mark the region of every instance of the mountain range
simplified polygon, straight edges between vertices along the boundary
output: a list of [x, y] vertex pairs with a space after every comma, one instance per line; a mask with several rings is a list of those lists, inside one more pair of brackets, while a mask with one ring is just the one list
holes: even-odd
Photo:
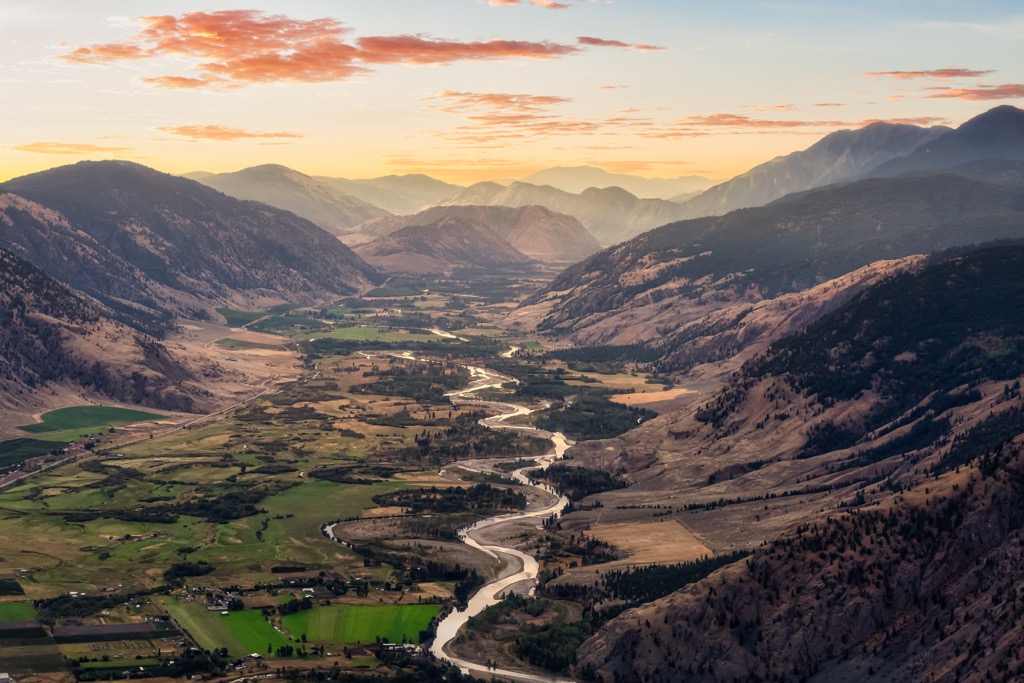
[[424, 174], [408, 174], [406, 175], [393, 175], [370, 179], [349, 179], [318, 176], [317, 180], [349, 195], [380, 208], [392, 214], [405, 215], [411, 214], [431, 205], [439, 203], [453, 196], [464, 187], [437, 180]]
[[357, 224], [389, 214], [388, 212], [337, 189], [330, 184], [279, 165], [269, 164], [244, 169], [236, 172], [215, 174], [205, 173], [190, 174], [186, 176], [237, 199], [259, 201], [291, 212], [314, 223], [333, 234], [344, 234]]
[[577, 218], [600, 243], [605, 245], [617, 243], [635, 235], [680, 218], [683, 214], [682, 206], [670, 201], [659, 199], [641, 199], [618, 187], [600, 189], [591, 187], [576, 195], [550, 186], [540, 186], [518, 181], [506, 187], [492, 182], [474, 184], [442, 203], [447, 206], [474, 205], [520, 207], [536, 205]]
[[939, 126], [923, 128], [911, 125], [877, 122], [857, 130], [842, 130], [830, 134], [807, 149], [768, 161], [730, 180], [710, 188], [685, 203], [685, 217], [690, 218], [713, 215], [722, 215], [737, 209], [764, 205], [791, 193], [800, 192], [835, 183], [859, 179], [886, 162], [906, 155], [948, 133], [951, 129]]
[[194, 181], [161, 173], [130, 162], [80, 162], [0, 183], [0, 191], [22, 198], [7, 198], [0, 244], [115, 310], [127, 308], [164, 319], [171, 315], [208, 319], [217, 305], [249, 308], [273, 302], [309, 303], [338, 295], [351, 294], [379, 279], [379, 274], [334, 237], [307, 220], [265, 204], [236, 200]]
[[456, 216], [443, 216], [428, 223], [401, 228], [371, 242], [356, 246], [356, 252], [369, 263], [387, 271], [403, 273], [443, 273], [466, 269], [504, 269], [512, 267], [526, 267], [537, 263], [499, 236], [471, 218]]
[[684, 372], [701, 358], [692, 354], [692, 343], [707, 343], [723, 322], [711, 314], [729, 306], [740, 320], [760, 302], [807, 289], [878, 261], [925, 253], [952, 246], [1024, 236], [1024, 199], [1019, 188], [981, 182], [950, 174], [864, 181], [827, 187], [758, 208], [740, 210], [721, 217], [698, 219], [668, 225], [601, 252], [565, 270], [548, 288], [529, 297], [509, 320], [571, 335], [580, 344], [656, 343], [665, 353], [665, 368]]
[[1023, 661], [1013, 646], [1019, 636], [1021, 604], [1003, 597], [1018, 580], [1016, 565], [1024, 535], [1024, 517], [1017, 502], [1024, 491], [1024, 467], [1018, 435], [1024, 432], [1024, 407], [1018, 383], [1024, 372], [1024, 336], [1019, 302], [1024, 299], [1024, 245], [1019, 242], [940, 255], [861, 293], [850, 302], [748, 361], [726, 386], [677, 413], [659, 418], [613, 441], [594, 442], [569, 452], [578, 463], [603, 466], [629, 478], [633, 487], [603, 498], [604, 506], [687, 503], [675, 519], [711, 547], [752, 547], [753, 555], [667, 597], [625, 612], [600, 629], [580, 650], [580, 664], [592, 679], [725, 681], [761, 679], [866, 680], [883, 671], [888, 679], [927, 680], [931, 674], [981, 682], [996, 665], [1019, 671]]
[[646, 199], [672, 199], [680, 196], [698, 193], [712, 186], [713, 182], [702, 176], [683, 176], [676, 178], [646, 178], [626, 173], [612, 173], [600, 168], [589, 166], [578, 166], [574, 167], [556, 167], [536, 172], [520, 179], [519, 182], [535, 185], [547, 185], [569, 193], [578, 194], [590, 188], [602, 189], [616, 187], [623, 189], [639, 198]]
[[[365, 223], [355, 228], [359, 233], [387, 237], [404, 228], [432, 225], [445, 218], [453, 218], [465, 223], [473, 223], [480, 229], [498, 237], [529, 258], [550, 263], [574, 263], [600, 250], [600, 245], [579, 221], [570, 216], [556, 213], [540, 206], [511, 207], [495, 206], [443, 206], [431, 208], [411, 216], [390, 216]], [[358, 253], [363, 254], [361, 248], [355, 248]]]
[[102, 308], [74, 293], [10, 251], [0, 248], [0, 406], [8, 413], [29, 414], [42, 405], [37, 394], [45, 388], [50, 395], [62, 389], [72, 393], [86, 392], [112, 400], [187, 412], [204, 403], [202, 398], [209, 393], [200, 387], [206, 379], [192, 366], [158, 340], [111, 318]]

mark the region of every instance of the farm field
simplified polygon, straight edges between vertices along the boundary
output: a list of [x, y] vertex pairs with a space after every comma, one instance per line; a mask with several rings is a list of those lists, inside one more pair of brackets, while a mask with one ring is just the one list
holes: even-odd
[[0, 602], [0, 623], [26, 621], [30, 621], [36, 619], [36, 611], [31, 602]]
[[317, 338], [336, 339], [350, 341], [370, 341], [393, 342], [416, 341], [435, 341], [439, 339], [436, 335], [405, 332], [378, 326], [363, 327], [359, 326], [352, 327], [341, 327], [325, 332], [316, 332], [312, 335]]
[[232, 656], [241, 657], [252, 653], [266, 654], [269, 646], [273, 650], [291, 643], [267, 621], [259, 610], [249, 610], [235, 611], [223, 616], [218, 612], [208, 610], [205, 605], [198, 602], [185, 602], [171, 598], [164, 598], [162, 603], [167, 611], [182, 629], [189, 633], [203, 649], [214, 649], [226, 647]]
[[285, 627], [296, 639], [305, 634], [308, 641], [320, 643], [372, 643], [379, 637], [395, 643], [408, 642], [419, 643], [419, 632], [426, 628], [440, 610], [440, 605], [396, 605], [374, 606], [350, 605], [316, 606], [311, 609], [285, 616], [282, 621]]
[[108, 406], [78, 406], [54, 410], [41, 415], [42, 422], [18, 427], [23, 431], [35, 434], [101, 427], [123, 425], [141, 421], [166, 419], [166, 416], [137, 410]]

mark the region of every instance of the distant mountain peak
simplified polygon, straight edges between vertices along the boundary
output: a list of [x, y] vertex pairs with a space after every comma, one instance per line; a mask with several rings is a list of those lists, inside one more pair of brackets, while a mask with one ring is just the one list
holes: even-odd
[[667, 199], [685, 193], [703, 190], [712, 185], [712, 181], [700, 176], [683, 176], [676, 178], [648, 178], [630, 174], [610, 172], [598, 167], [586, 165], [577, 166], [558, 166], [536, 172], [521, 179], [520, 182], [537, 185], [546, 185], [567, 192], [578, 194], [591, 187], [600, 189], [620, 187], [637, 197]]
[[924, 128], [911, 125], [880, 121], [856, 130], [844, 129], [830, 133], [806, 149], [773, 159], [710, 189], [683, 204], [686, 217], [694, 218], [711, 215], [724, 215], [736, 209], [765, 205], [789, 194], [806, 191], [834, 183], [858, 179], [884, 163], [904, 155], [941, 136], [950, 129], [940, 127]]
[[911, 172], [942, 170], [966, 163], [987, 159], [1019, 160], [1024, 159], [1024, 111], [1011, 105], [1000, 105], [974, 117], [940, 137], [903, 156], [880, 165], [871, 174], [878, 176], [890, 176]]

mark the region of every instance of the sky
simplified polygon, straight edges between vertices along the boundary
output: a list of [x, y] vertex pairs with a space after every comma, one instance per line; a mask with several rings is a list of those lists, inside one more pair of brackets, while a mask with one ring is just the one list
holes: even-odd
[[998, 104], [1024, 105], [1024, 6], [1017, 0], [846, 1], [562, 0], [299, 0], [203, 4], [168, 0], [4, 0], [0, 7], [0, 81], [6, 94], [0, 112], [0, 180], [84, 159], [126, 158], [170, 173], [229, 171], [274, 162], [309, 174], [356, 178], [419, 172], [457, 183], [518, 178], [551, 166], [589, 165], [650, 177], [704, 176], [724, 180], [772, 158], [807, 147], [830, 132], [883, 120], [924, 125], [956, 125]]

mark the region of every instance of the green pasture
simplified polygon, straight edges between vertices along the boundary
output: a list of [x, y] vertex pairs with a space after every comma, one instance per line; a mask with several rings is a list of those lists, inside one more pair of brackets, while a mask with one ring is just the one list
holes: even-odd
[[284, 344], [268, 344], [229, 338], [225, 338], [214, 342], [219, 346], [229, 349], [259, 349], [276, 350], [280, 349]]
[[166, 419], [166, 416], [136, 410], [107, 406], [77, 406], [49, 411], [41, 416], [42, 422], [18, 427], [23, 431], [35, 434], [121, 425], [142, 421]]
[[320, 339], [334, 339], [350, 341], [370, 341], [393, 342], [420, 341], [436, 341], [440, 339], [437, 335], [413, 333], [378, 326], [362, 327], [338, 327], [326, 332], [316, 332], [310, 336]]
[[411, 287], [393, 286], [383, 286], [372, 289], [365, 294], [363, 298], [387, 298], [415, 296], [420, 295], [422, 290], [418, 290]]
[[267, 621], [259, 610], [234, 611], [224, 615], [217, 611], [210, 611], [201, 602], [186, 602], [171, 598], [163, 598], [165, 608], [178, 625], [190, 634], [203, 649], [212, 649], [226, 647], [231, 655], [239, 657], [254, 653], [266, 655], [269, 644], [271, 651], [291, 643]]
[[379, 637], [395, 643], [408, 642], [419, 643], [419, 634], [441, 610], [439, 605], [395, 605], [375, 606], [353, 605], [320, 606], [285, 616], [282, 621], [286, 629], [296, 638], [306, 635], [308, 641], [322, 643], [372, 643]]
[[28, 602], [0, 602], [0, 623], [27, 621], [33, 621], [36, 617], [36, 612], [32, 603]]

